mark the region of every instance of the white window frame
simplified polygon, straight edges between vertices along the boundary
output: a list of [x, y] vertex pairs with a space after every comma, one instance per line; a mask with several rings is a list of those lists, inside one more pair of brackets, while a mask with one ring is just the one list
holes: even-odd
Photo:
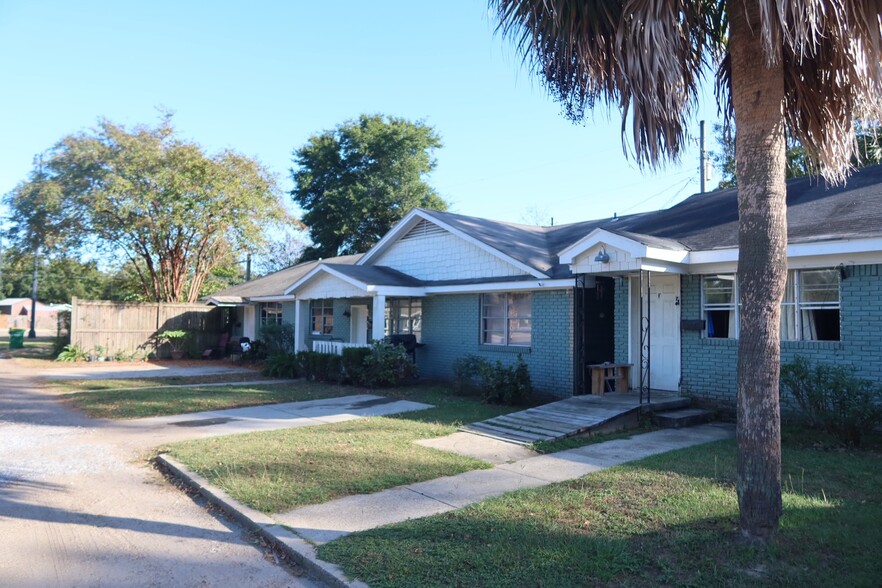
[[[422, 322], [422, 298], [410, 297], [407, 298], [399, 298], [387, 299], [385, 311], [385, 320], [384, 331], [387, 336], [395, 334], [415, 334], [417, 342], [421, 342]], [[404, 309], [408, 312], [405, 314], [401, 313]]]
[[[805, 338], [803, 312], [814, 310], [836, 310], [840, 313], [839, 317], [841, 325], [841, 279], [836, 269], [830, 268], [812, 268], [788, 271], [785, 296], [781, 304], [782, 323], [785, 319], [785, 313], [790, 313], [794, 324], [795, 338], [787, 337], [786, 329], [781, 328], [781, 341], [825, 341], [821, 339]], [[804, 290], [802, 275], [817, 271], [836, 272], [837, 280], [837, 300], [825, 302], [804, 302], [802, 299]], [[720, 337], [709, 337], [707, 327], [707, 311], [724, 310], [734, 311], [735, 317], [734, 332], [730, 332], [726, 339], [737, 339], [740, 335], [740, 280], [737, 274], [724, 274], [734, 276], [733, 292], [734, 302], [725, 304], [715, 303], [707, 304], [706, 299], [706, 292], [705, 279], [719, 274], [701, 275], [701, 316], [706, 322], [703, 334], [706, 339], [724, 339]], [[841, 341], [841, 326], [839, 338], [833, 341]], [[792, 294], [792, 298], [788, 298], [788, 294]]]
[[[731, 274], [723, 274], [701, 275], [701, 297], [702, 307], [701, 316], [706, 322], [703, 334], [705, 338], [712, 339], [737, 339], [739, 334], [740, 324], [739, 285], [737, 275], [733, 273]], [[706, 303], [707, 294], [706, 279], [715, 277], [726, 280], [730, 275], [732, 279], [732, 288], [733, 298], [731, 303]], [[710, 322], [707, 316], [708, 311], [719, 311], [721, 310], [734, 312], [734, 328], [730, 329], [728, 337], [710, 337], [708, 334], [708, 325]]]
[[[310, 330], [312, 335], [329, 335], [333, 334], [334, 319], [333, 312], [333, 299], [315, 299], [310, 301]], [[321, 319], [321, 329], [315, 330], [316, 320], [319, 316]]]
[[[283, 323], [283, 313], [282, 304], [278, 302], [266, 302], [260, 304], [259, 323], [261, 327], [271, 324], [279, 325]], [[275, 312], [266, 312], [271, 309]]]
[[[532, 292], [505, 292], [480, 294], [480, 344], [492, 346], [530, 347], [532, 343]], [[529, 297], [530, 314], [526, 317], [510, 317], [511, 297], [516, 295], [520, 296], [525, 295]], [[486, 311], [489, 306], [486, 301], [488, 296], [502, 296], [502, 316], [487, 316]], [[512, 342], [512, 333], [528, 333], [528, 339], [527, 343], [519, 342]], [[487, 320], [502, 320], [503, 330], [493, 329], [487, 329]], [[530, 329], [512, 329], [512, 321], [528, 321]], [[488, 333], [499, 333], [503, 333], [502, 342], [488, 342]]]

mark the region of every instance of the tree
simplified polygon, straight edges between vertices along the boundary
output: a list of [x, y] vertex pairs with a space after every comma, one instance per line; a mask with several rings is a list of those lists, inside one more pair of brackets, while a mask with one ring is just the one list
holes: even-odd
[[260, 247], [264, 239], [264, 227], [285, 220], [274, 176], [257, 162], [230, 150], [209, 156], [198, 145], [177, 138], [169, 115], [165, 115], [156, 127], [138, 126], [130, 131], [107, 120], [100, 121], [97, 129], [65, 137], [49, 151], [40, 173], [19, 187], [5, 199], [13, 213], [10, 239], [24, 243], [33, 231], [66, 236], [68, 246], [91, 247], [125, 258], [136, 275], [145, 299], [163, 301], [196, 301], [209, 274], [234, 252]]
[[295, 265], [301, 260], [306, 249], [306, 236], [304, 230], [296, 226], [288, 226], [282, 233], [269, 240], [263, 249], [255, 259], [254, 266], [254, 276], [266, 275]]
[[305, 145], [294, 152], [292, 176], [296, 186], [290, 194], [304, 212], [302, 220], [309, 229], [313, 245], [305, 250], [301, 260], [308, 260], [364, 252], [376, 243], [393, 225], [415, 207], [446, 210], [448, 204], [425, 182], [425, 176], [434, 169], [436, 162], [432, 155], [433, 150], [441, 147], [440, 139], [431, 127], [419, 122], [379, 115], [362, 115], [356, 120], [347, 121], [336, 128], [311, 137]]
[[[737, 183], [735, 172], [735, 139], [731, 128], [721, 124], [714, 124], [714, 131], [717, 142], [721, 151], [711, 152], [711, 158], [722, 176], [718, 189], [736, 187]], [[867, 127], [855, 122], [857, 143], [856, 153], [852, 157], [851, 163], [855, 167], [862, 167], [882, 163], [882, 147], [879, 142], [878, 127]], [[802, 177], [816, 174], [803, 146], [789, 134], [786, 134], [786, 178]]]
[[[109, 276], [100, 270], [96, 261], [83, 262], [70, 256], [38, 256], [38, 272], [40, 284], [39, 298], [44, 303], [70, 303], [73, 296], [86, 299], [99, 299], [105, 297]], [[5, 250], [0, 261], [0, 297], [30, 297], [33, 273], [33, 252], [27, 251]]]
[[786, 280], [786, 129], [830, 181], [844, 180], [856, 142], [852, 120], [859, 114], [871, 120], [879, 119], [880, 105], [876, 100], [882, 81], [880, 25], [876, 5], [869, 0], [846, 0], [834, 3], [817, 0], [732, 0], [727, 3], [708, 0], [659, 0], [655, 2], [600, 0], [593, 2], [566, 0], [489, 0], [497, 12], [502, 33], [512, 39], [571, 118], [580, 121], [597, 100], [622, 110], [624, 143], [629, 123], [633, 152], [639, 164], [653, 166], [668, 158], [677, 158], [687, 141], [686, 125], [698, 100], [699, 85], [707, 71], [717, 68], [717, 97], [721, 112], [734, 118], [736, 134], [736, 174], [738, 179], [741, 334], [738, 343], [737, 459], [740, 526], [745, 538], [768, 540], [777, 528], [782, 510], [779, 385], [780, 361], [780, 305]]

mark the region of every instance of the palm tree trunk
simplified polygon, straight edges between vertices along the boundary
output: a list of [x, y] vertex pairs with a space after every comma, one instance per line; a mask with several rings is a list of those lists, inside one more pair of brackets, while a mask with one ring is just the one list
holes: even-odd
[[738, 492], [741, 532], [751, 540], [767, 540], [775, 533], [782, 511], [779, 383], [780, 363], [780, 307], [787, 276], [786, 246], [787, 242], [785, 169], [785, 139], [783, 114], [784, 82], [780, 48], [770, 64], [760, 33], [762, 29], [758, 4], [755, 0], [729, 0], [732, 99], [735, 113], [739, 217], [739, 251], [738, 272], [741, 310], [738, 361], [737, 437], [738, 441]]

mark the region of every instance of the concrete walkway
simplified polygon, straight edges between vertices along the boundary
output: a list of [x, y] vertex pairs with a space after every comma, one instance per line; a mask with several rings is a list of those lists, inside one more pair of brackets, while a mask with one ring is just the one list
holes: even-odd
[[[169, 441], [222, 434], [320, 424], [427, 407], [418, 403], [404, 403], [369, 395], [129, 421], [92, 420], [60, 403], [57, 394], [39, 385], [40, 375], [7, 359], [0, 360], [0, 586], [32, 587], [105, 586], [250, 586], [315, 588], [323, 584], [294, 564], [278, 565], [276, 557], [242, 526], [202, 506], [168, 482], [143, 459], [152, 447]], [[168, 370], [136, 369], [131, 372], [107, 371], [102, 368], [93, 375], [116, 377], [155, 375], [171, 375]], [[192, 371], [176, 370], [173, 375], [194, 375]], [[86, 374], [79, 370], [71, 370], [78, 378]]]
[[730, 425], [709, 424], [690, 428], [662, 430], [546, 455], [526, 458], [498, 465], [488, 470], [479, 470], [395, 488], [372, 494], [352, 496], [317, 505], [304, 507], [271, 516], [275, 521], [291, 528], [300, 536], [319, 545], [353, 532], [454, 510], [515, 490], [537, 487], [573, 479], [610, 467], [657, 454], [733, 437], [735, 428]]

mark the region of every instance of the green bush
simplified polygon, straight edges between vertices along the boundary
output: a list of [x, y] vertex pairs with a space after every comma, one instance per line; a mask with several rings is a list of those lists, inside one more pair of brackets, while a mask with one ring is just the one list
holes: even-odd
[[807, 419], [809, 426], [827, 431], [847, 445], [859, 446], [864, 436], [882, 423], [882, 387], [867, 380], [860, 379], [853, 376], [851, 367], [818, 363], [813, 366], [805, 357], [797, 356], [793, 362], [781, 367], [781, 386], [790, 392], [802, 410], [803, 416]]
[[365, 359], [372, 353], [371, 348], [365, 347], [359, 347], [355, 348], [344, 348], [342, 352], [342, 368], [345, 380], [355, 384], [360, 384], [364, 381]]
[[60, 335], [53, 338], [53, 344], [52, 355], [57, 359], [60, 354], [69, 346], [71, 342], [70, 335]]
[[465, 395], [480, 394], [484, 386], [484, 374], [489, 366], [488, 360], [474, 354], [471, 354], [460, 357], [454, 361], [452, 368], [454, 375], [454, 393]]
[[340, 382], [342, 379], [342, 359], [340, 355], [308, 351], [302, 351], [297, 354], [297, 359], [301, 373], [308, 379], [323, 382]]
[[480, 390], [487, 402], [512, 405], [526, 404], [534, 392], [528, 367], [519, 353], [515, 366], [506, 366], [501, 361], [492, 362], [477, 355], [466, 355], [456, 360], [453, 365], [454, 377], [454, 390], [458, 393], [467, 393], [474, 390]]
[[260, 332], [260, 340], [264, 343], [265, 352], [270, 356], [281, 354], [287, 354], [291, 355], [295, 354], [294, 344], [295, 340], [294, 325], [287, 323], [279, 324], [268, 324], [261, 327]]
[[87, 357], [87, 353], [82, 348], [75, 344], [68, 344], [63, 349], [56, 357], [56, 361], [63, 362], [72, 362], [85, 361]]
[[265, 362], [262, 369], [262, 374], [269, 377], [294, 379], [298, 377], [300, 372], [300, 364], [299, 359], [295, 354], [285, 353], [280, 353], [270, 356]]
[[368, 387], [388, 387], [403, 384], [418, 377], [418, 369], [402, 346], [392, 344], [386, 341], [374, 341], [364, 359], [363, 368], [360, 380], [354, 383]]

